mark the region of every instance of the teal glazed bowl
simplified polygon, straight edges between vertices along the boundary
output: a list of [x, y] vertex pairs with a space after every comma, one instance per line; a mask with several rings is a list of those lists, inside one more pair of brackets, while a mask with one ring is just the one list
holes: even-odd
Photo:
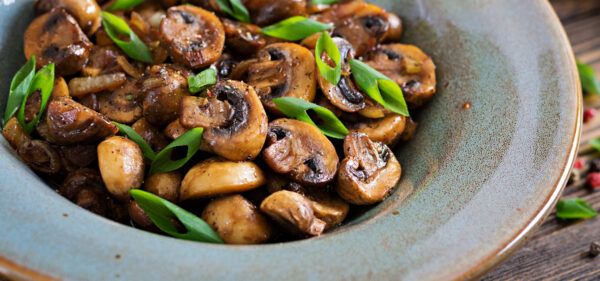
[[[419, 45], [437, 64], [438, 92], [424, 109], [414, 115], [420, 126], [415, 138], [395, 151], [404, 169], [402, 179], [389, 199], [354, 218], [342, 227], [319, 237], [293, 242], [255, 246], [229, 246], [189, 242], [152, 234], [114, 223], [84, 210], [61, 197], [23, 164], [3, 139], [0, 146], [0, 273], [22, 279], [107, 280], [460, 280], [477, 278], [505, 259], [536, 229], [554, 205], [566, 182], [577, 148], [581, 124], [581, 103], [579, 84], [571, 48], [560, 23], [546, 0], [370, 0], [397, 13], [405, 20], [406, 32], [402, 41]], [[23, 32], [33, 17], [33, 0], [1, 0], [0, 5], [0, 109], [4, 107], [11, 77], [25, 61], [22, 50]]]

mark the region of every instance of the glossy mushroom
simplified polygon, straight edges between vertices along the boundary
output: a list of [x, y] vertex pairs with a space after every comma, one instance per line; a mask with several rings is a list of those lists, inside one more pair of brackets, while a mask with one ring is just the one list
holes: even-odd
[[140, 95], [138, 86], [136, 80], [130, 79], [127, 82], [117, 89], [111, 92], [98, 93], [97, 98], [98, 111], [110, 119], [110, 120], [125, 124], [130, 124], [143, 117], [143, 111], [141, 103], [138, 100]]
[[371, 141], [366, 134], [356, 133], [352, 133], [347, 135], [344, 141], [344, 149], [345, 157], [340, 166], [340, 170], [337, 177], [335, 188], [340, 197], [352, 204], [359, 205], [367, 205], [376, 203], [383, 200], [394, 187], [399, 180], [401, 175], [401, 168], [392, 151], [385, 145], [381, 143]]
[[33, 54], [36, 58], [37, 67], [40, 68], [54, 62], [56, 74], [65, 76], [74, 74], [82, 69], [88, 58], [92, 44], [80, 28], [74, 18], [63, 9], [59, 8], [55, 8], [49, 12], [38, 17], [31, 22], [24, 35], [24, 52], [26, 57], [30, 58]]
[[321, 186], [331, 181], [335, 176], [339, 159], [333, 144], [314, 126], [308, 123], [291, 119], [277, 119], [269, 124], [269, 130], [266, 145], [262, 155], [264, 160], [268, 166], [276, 172], [284, 175], [302, 184]]
[[117, 198], [124, 201], [130, 198], [128, 190], [138, 188], [142, 185], [144, 178], [144, 160], [142, 152], [135, 142], [123, 137], [115, 136], [101, 142], [97, 147], [98, 159], [98, 163], [103, 181], [111, 194]]
[[307, 0], [279, 0], [275, 1], [271, 0], [245, 0], [244, 3], [250, 14], [252, 22], [257, 25], [262, 26], [270, 25], [293, 16], [302, 15], [306, 14], [306, 7]]
[[256, 54], [256, 52], [267, 44], [267, 37], [260, 32], [260, 27], [250, 24], [240, 22], [236, 22], [228, 19], [223, 19], [223, 24], [226, 36], [226, 46], [239, 55], [247, 56]]
[[50, 146], [50, 144], [44, 141], [36, 140], [31, 140], [22, 144], [18, 149], [18, 153], [28, 166], [37, 171], [48, 174], [57, 174], [61, 169], [61, 162], [60, 157], [56, 150]]
[[223, 26], [220, 20], [212, 13], [201, 8], [190, 5], [183, 5], [173, 7], [167, 10], [167, 16], [162, 21], [160, 26], [161, 40], [167, 46], [172, 59], [177, 63], [196, 69], [205, 67], [217, 60], [223, 51], [225, 40], [225, 34]]
[[137, 121], [131, 126], [133, 130], [137, 132], [150, 146], [155, 152], [158, 152], [165, 148], [170, 142], [167, 138], [159, 129], [159, 128], [151, 124], [144, 118]]
[[34, 7], [37, 13], [40, 14], [46, 13], [55, 8], [63, 8], [72, 16], [76, 19], [81, 29], [88, 35], [92, 35], [97, 31], [101, 24], [101, 18], [100, 13], [101, 9], [95, 0], [37, 0]]
[[185, 128], [204, 127], [203, 140], [212, 152], [230, 160], [237, 161], [252, 160], [259, 154], [266, 140], [268, 124], [268, 119], [260, 101], [253, 88], [242, 82], [228, 80], [219, 82], [209, 89], [211, 97], [184, 97], [181, 107], [180, 122]]
[[403, 27], [404, 29], [403, 23], [399, 16], [392, 12], [387, 12], [388, 18], [389, 27], [385, 40], [387, 42], [393, 43], [397, 43], [401, 38], [403, 34]]
[[387, 145], [391, 146], [397, 143], [405, 129], [406, 125], [406, 117], [396, 114], [392, 114], [383, 118], [377, 119], [372, 119], [360, 122], [354, 123], [352, 125], [348, 126], [350, 131], [364, 133], [373, 141], [377, 142], [381, 142]]
[[152, 193], [162, 198], [175, 203], [179, 201], [179, 194], [183, 176], [179, 171], [174, 171], [169, 173], [155, 174], [147, 177], [144, 183], [144, 187], [147, 191]]
[[252, 85], [256, 90], [266, 108], [271, 112], [281, 114], [271, 99], [286, 96], [300, 98], [310, 102], [314, 100], [316, 92], [316, 64], [313, 54], [306, 48], [294, 43], [276, 43], [267, 46], [259, 51], [258, 56], [258, 62], [249, 66], [248, 73], [248, 84]]
[[283, 190], [274, 193], [264, 199], [260, 206], [260, 210], [269, 216], [291, 232], [302, 235], [313, 236], [318, 236], [325, 230], [326, 222], [316, 217], [310, 200], [299, 194], [291, 191]]
[[2, 134], [14, 150], [16, 149], [32, 139], [30, 137], [16, 118], [17, 117], [12, 117], [14, 118], [9, 119], [6, 123], [2, 129]]
[[143, 115], [149, 123], [156, 125], [165, 125], [177, 119], [180, 107], [181, 98], [190, 95], [188, 87], [188, 77], [194, 75], [190, 71], [176, 65], [164, 64], [151, 66], [138, 83], [138, 89], [140, 92], [140, 96], [143, 101]]

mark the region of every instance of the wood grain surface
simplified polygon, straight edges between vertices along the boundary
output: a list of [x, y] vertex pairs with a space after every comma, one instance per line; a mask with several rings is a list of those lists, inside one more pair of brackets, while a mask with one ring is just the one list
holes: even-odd
[[[589, 255], [590, 244], [594, 241], [600, 241], [600, 217], [589, 220], [566, 221], [558, 219], [553, 212], [528, 242], [505, 262], [481, 279], [486, 281], [499, 280], [600, 280], [600, 256], [595, 258]], [[600, 0], [552, 0], [551, 2], [560, 18], [570, 39], [575, 53], [578, 59], [590, 65], [600, 74]], [[600, 137], [600, 111], [597, 117], [584, 124], [581, 137], [580, 158], [587, 164], [579, 171], [582, 178], [569, 184], [563, 194], [563, 199], [578, 197], [588, 201], [596, 210], [600, 209], [600, 189], [595, 192], [586, 187], [585, 176], [589, 171], [591, 162], [596, 160], [600, 161], [600, 154], [588, 145], [589, 140]], [[592, 108], [600, 109], [600, 96], [584, 96], [584, 108]]]

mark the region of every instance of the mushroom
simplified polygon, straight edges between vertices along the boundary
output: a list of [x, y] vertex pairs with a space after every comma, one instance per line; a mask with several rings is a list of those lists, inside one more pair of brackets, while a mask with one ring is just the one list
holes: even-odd
[[281, 114], [271, 99], [286, 96], [300, 98], [310, 102], [314, 100], [316, 93], [316, 65], [313, 54], [307, 49], [297, 44], [291, 43], [276, 43], [267, 46], [259, 51], [258, 56], [258, 62], [251, 65], [248, 70], [248, 83], [255, 88], [265, 107], [270, 111], [277, 114]]
[[68, 171], [73, 171], [90, 166], [97, 161], [97, 153], [95, 144], [89, 145], [81, 145], [77, 144], [79, 145], [60, 146], [58, 150], [63, 168]]
[[406, 117], [396, 114], [391, 114], [386, 117], [378, 119], [372, 119], [365, 121], [352, 124], [349, 127], [350, 131], [363, 133], [367, 135], [372, 141], [379, 142], [392, 146], [401, 138], [406, 126]]
[[371, 141], [366, 134], [358, 133], [353, 132], [346, 136], [344, 143], [344, 149], [345, 157], [341, 163], [335, 188], [340, 197], [352, 204], [361, 205], [367, 205], [376, 203], [383, 200], [386, 195], [390, 192], [399, 180], [401, 176], [401, 168], [393, 153], [386, 145], [379, 142]]
[[101, 93], [97, 95], [97, 103], [99, 112], [106, 116], [109, 119], [121, 123], [130, 124], [143, 117], [143, 110], [138, 98], [140, 95], [137, 83], [137, 81], [129, 78], [128, 81], [120, 87], [114, 91]]
[[2, 129], [2, 134], [11, 146], [13, 149], [17, 149], [27, 142], [31, 141], [31, 137], [27, 133], [19, 122], [17, 121], [16, 117], [12, 117], [14, 118], [9, 119], [6, 123]]
[[311, 236], [318, 236], [323, 232], [326, 226], [326, 222], [320, 219], [315, 216], [311, 201], [305, 197], [295, 192], [284, 190], [273, 193], [273, 194], [264, 199], [260, 206], [260, 210], [282, 225], [285, 228], [294, 233]]
[[178, 138], [185, 133], [190, 130], [182, 126], [178, 118], [177, 120], [176, 120], [172, 122], [165, 128], [164, 133], [169, 139], [174, 140]]
[[412, 118], [408, 118], [406, 122], [404, 131], [403, 132], [400, 137], [400, 140], [405, 142], [411, 140], [414, 136], [416, 132], [417, 126], [418, 128], [418, 123], [413, 120]]
[[37, 0], [34, 7], [38, 14], [42, 14], [50, 11], [55, 8], [63, 8], [72, 16], [76, 19], [81, 29], [88, 35], [92, 35], [97, 31], [101, 24], [101, 18], [100, 13], [101, 9], [95, 0]]
[[117, 60], [120, 55], [118, 51], [115, 46], [94, 46], [90, 52], [89, 58], [86, 64], [81, 71], [84, 76], [96, 76], [104, 74], [108, 74], [123, 71]]
[[55, 77], [53, 89], [51, 95], [51, 99], [55, 99], [59, 97], [69, 97], [70, 95], [69, 91], [68, 86], [64, 78], [60, 76], [56, 76], [58, 77]]
[[181, 108], [180, 121], [185, 128], [204, 127], [203, 140], [212, 152], [232, 161], [246, 161], [254, 159], [260, 152], [266, 140], [268, 120], [260, 101], [253, 88], [242, 82], [228, 80], [219, 82], [209, 89], [210, 97], [205, 98], [188, 96], [183, 98]]
[[132, 125], [132, 129], [136, 131], [150, 146], [154, 151], [158, 152], [165, 148], [169, 143], [166, 136], [156, 127], [151, 124], [147, 122], [145, 118], [140, 119]]
[[156, 125], [165, 125], [177, 119], [180, 107], [180, 102], [182, 97], [190, 95], [188, 87], [188, 78], [194, 75], [187, 69], [174, 65], [164, 64], [162, 65], [154, 65], [148, 69], [146, 73], [139, 82], [138, 89], [141, 93], [143, 101], [143, 115], [149, 123]]
[[124, 201], [130, 198], [128, 191], [140, 187], [144, 179], [144, 160], [142, 152], [136, 143], [124, 137], [115, 136], [105, 140], [99, 144], [97, 149], [98, 157], [98, 164], [103, 181], [110, 193], [117, 198]]
[[174, 62], [196, 69], [200, 69], [205, 67], [216, 61], [220, 56], [223, 50], [225, 41], [225, 34], [223, 26], [219, 19], [212, 13], [201, 8], [189, 5], [182, 5], [173, 7], [167, 10], [167, 16], [162, 21], [160, 26], [161, 40], [168, 48], [170, 55]]
[[158, 230], [151, 219], [135, 200], [132, 200], [128, 206], [128, 213], [131, 219], [135, 223], [135, 227], [136, 226], [148, 231], [153, 231], [158, 232]]
[[349, 2], [351, 3], [335, 5], [330, 9], [315, 17], [319, 21], [335, 24], [336, 28], [332, 34], [343, 37], [351, 43], [354, 47], [357, 57], [361, 57], [374, 48], [377, 44], [382, 42], [385, 38], [389, 29], [388, 14], [381, 8], [375, 5], [362, 2]]
[[[342, 65], [342, 75], [340, 80], [336, 86], [332, 84], [321, 75], [318, 75], [318, 82], [322, 91], [331, 103], [340, 109], [347, 112], [356, 112], [364, 108], [365, 108], [365, 98], [361, 92], [356, 86], [350, 75], [350, 64], [346, 61], [354, 58], [354, 51], [351, 44], [343, 38], [336, 37], [332, 40], [337, 46], [340, 52]], [[326, 53], [322, 53], [321, 57], [325, 63], [333, 64], [333, 63]]]
[[110, 91], [114, 90], [122, 85], [127, 82], [127, 78], [125, 73], [118, 72], [118, 73], [105, 74], [93, 77], [78, 77], [74, 78], [69, 81], [69, 91], [71, 96], [76, 97], [87, 95], [93, 93], [97, 93], [103, 91]]
[[240, 195], [231, 195], [224, 197], [215, 199], [208, 204], [202, 213], [201, 218], [211, 226], [227, 244], [259, 244], [267, 242], [273, 235], [273, 230], [266, 218], [260, 212], [255, 205]]
[[182, 182], [182, 175], [179, 171], [174, 171], [169, 173], [155, 174], [147, 177], [144, 183], [144, 187], [147, 191], [152, 193], [162, 198], [175, 203], [178, 202], [179, 196], [180, 187]]
[[397, 42], [401, 39], [403, 32], [403, 23], [399, 16], [394, 13], [390, 12], [387, 12], [388, 18], [389, 28], [386, 36], [385, 39], [386, 42], [396, 43]]
[[30, 140], [22, 144], [18, 149], [18, 153], [28, 166], [37, 171], [48, 174], [57, 174], [61, 169], [61, 161], [59, 155], [54, 148], [51, 147], [47, 142], [38, 140]]
[[248, 10], [251, 17], [251, 21], [255, 24], [261, 26], [270, 25], [293, 16], [304, 15], [306, 12], [307, 0], [279, 0], [275, 1], [269, 0], [245, 0], [244, 5]]
[[92, 44], [80, 28], [74, 18], [68, 14], [64, 9], [56, 8], [49, 12], [38, 17], [31, 22], [24, 35], [24, 53], [27, 58], [35, 55], [38, 69], [51, 63], [55, 63], [55, 70], [58, 75], [66, 76], [74, 74], [82, 68], [88, 58]]
[[335, 176], [339, 159], [333, 144], [314, 126], [308, 123], [291, 119], [278, 119], [269, 123], [269, 128], [266, 147], [263, 151], [263, 158], [267, 165], [277, 173], [284, 174], [291, 179], [302, 184], [321, 186], [331, 181]]
[[117, 126], [112, 123], [102, 115], [78, 103], [67, 97], [59, 97], [49, 103], [48, 107], [46, 120], [48, 127], [49, 136], [59, 144], [91, 143], [99, 141], [107, 137], [115, 135], [118, 131]]
[[190, 199], [204, 198], [224, 194], [248, 191], [259, 187], [265, 183], [265, 178], [263, 173], [259, 167], [253, 162], [237, 162], [229, 161], [219, 158], [211, 158], [201, 162], [190, 169], [185, 176], [182, 182], [180, 192], [180, 200], [183, 201]]
[[427, 102], [436, 91], [436, 81], [435, 66], [431, 58], [424, 53], [417, 47], [412, 45], [399, 44], [381, 45], [374, 51], [370, 53], [366, 62], [368, 64], [400, 85], [409, 108], [416, 108], [421, 106]]
[[235, 22], [228, 19], [222, 19], [226, 37], [226, 46], [237, 54], [244, 56], [248, 56], [256, 54], [256, 52], [267, 44], [267, 37], [260, 32], [260, 27], [250, 24], [239, 22]]

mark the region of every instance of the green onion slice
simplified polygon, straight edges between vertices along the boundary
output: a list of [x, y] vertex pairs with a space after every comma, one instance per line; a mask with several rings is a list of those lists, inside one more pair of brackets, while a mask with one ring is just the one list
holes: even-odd
[[[149, 173], [152, 174], [150, 175], [170, 172], [178, 169], [185, 165], [196, 153], [198, 150], [202, 141], [203, 128], [194, 128], [181, 136], [174, 141], [157, 154], [151, 165]], [[171, 160], [173, 150], [178, 147], [187, 147], [187, 156], [178, 160]]]
[[323, 4], [324, 5], [329, 5], [334, 4], [338, 2], [338, 0], [312, 0], [312, 4], [315, 5]]
[[583, 91], [586, 93], [590, 93], [600, 95], [600, 83], [598, 80], [594, 70], [592, 67], [577, 60], [577, 66], [579, 73]]
[[[315, 57], [318, 68], [320, 73], [327, 81], [333, 85], [337, 85], [341, 78], [341, 65], [342, 67], [341, 57], [339, 49], [330, 36], [327, 32], [323, 32], [316, 43], [315, 52]], [[320, 58], [324, 50], [332, 61], [336, 64], [335, 68], [331, 67]]]
[[[21, 124], [26, 132], [30, 134], [34, 131], [35, 127], [39, 121], [45, 109], [52, 92], [54, 86], [55, 70], [55, 66], [53, 62], [40, 70], [36, 73], [30, 85], [26, 95], [23, 98], [20, 109], [18, 113], [17, 119]], [[31, 122], [27, 123], [25, 121], [25, 109], [28, 97], [37, 90], [41, 90], [41, 102], [39, 111], [35, 118]]]
[[[150, 218], [157, 227], [164, 232], [174, 237], [187, 240], [211, 243], [224, 243], [220, 236], [206, 222], [195, 215], [168, 201], [148, 192], [137, 189], [129, 190], [132, 197]], [[176, 217], [183, 225], [187, 229], [187, 233], [180, 233], [170, 219]]]
[[557, 203], [556, 208], [556, 213], [557, 217], [564, 219], [572, 219], [593, 218], [597, 216], [597, 212], [590, 204], [583, 200], [579, 198], [575, 198], [571, 199], [563, 200]]
[[216, 83], [216, 71], [212, 68], [208, 68], [197, 75], [192, 77], [188, 78], [189, 91], [194, 94], [202, 91]]
[[4, 117], [4, 123], [5, 123], [16, 114], [24, 98], [28, 93], [31, 83], [35, 75], [36, 63], [35, 56], [32, 56], [20, 69], [14, 76], [10, 85], [10, 89], [5, 112]]
[[273, 25], [262, 28], [261, 32], [269, 36], [291, 41], [297, 41], [319, 32], [334, 28], [333, 25], [326, 24], [301, 16], [294, 16]]
[[389, 78], [374, 69], [368, 65], [356, 59], [353, 59], [348, 62], [350, 62], [352, 73], [356, 83], [368, 96], [393, 112], [405, 116], [410, 116], [402, 91], [398, 84], [393, 81]]
[[[108, 12], [102, 11], [101, 13], [103, 25], [108, 35], [115, 43], [121, 49], [130, 57], [136, 60], [148, 63], [152, 63], [153, 59], [153, 55], [145, 44], [130, 28], [124, 20]], [[118, 34], [122, 35], [129, 36], [130, 41], [128, 42], [120, 40]]]
[[138, 145], [142, 151], [144, 156], [153, 162], [156, 157], [156, 154], [147, 142], [131, 127], [127, 125], [122, 124], [113, 121], [114, 124], [118, 127], [120, 132], [124, 134]]
[[[327, 136], [338, 139], [343, 139], [349, 132], [342, 122], [329, 110], [323, 107], [295, 97], [282, 97], [273, 99], [273, 101], [280, 111], [290, 118], [294, 118], [311, 124], [318, 128]], [[319, 126], [311, 119], [307, 112], [308, 110], [312, 110], [323, 120], [323, 124]]]
[[144, 0], [117, 0], [111, 5], [107, 8], [107, 10], [114, 11], [119, 11], [128, 9], [136, 6], [146, 1]]
[[238, 0], [216, 0], [217, 3], [222, 11], [233, 17], [238, 20], [244, 22], [250, 22], [250, 18], [249, 13], [245, 6]]

